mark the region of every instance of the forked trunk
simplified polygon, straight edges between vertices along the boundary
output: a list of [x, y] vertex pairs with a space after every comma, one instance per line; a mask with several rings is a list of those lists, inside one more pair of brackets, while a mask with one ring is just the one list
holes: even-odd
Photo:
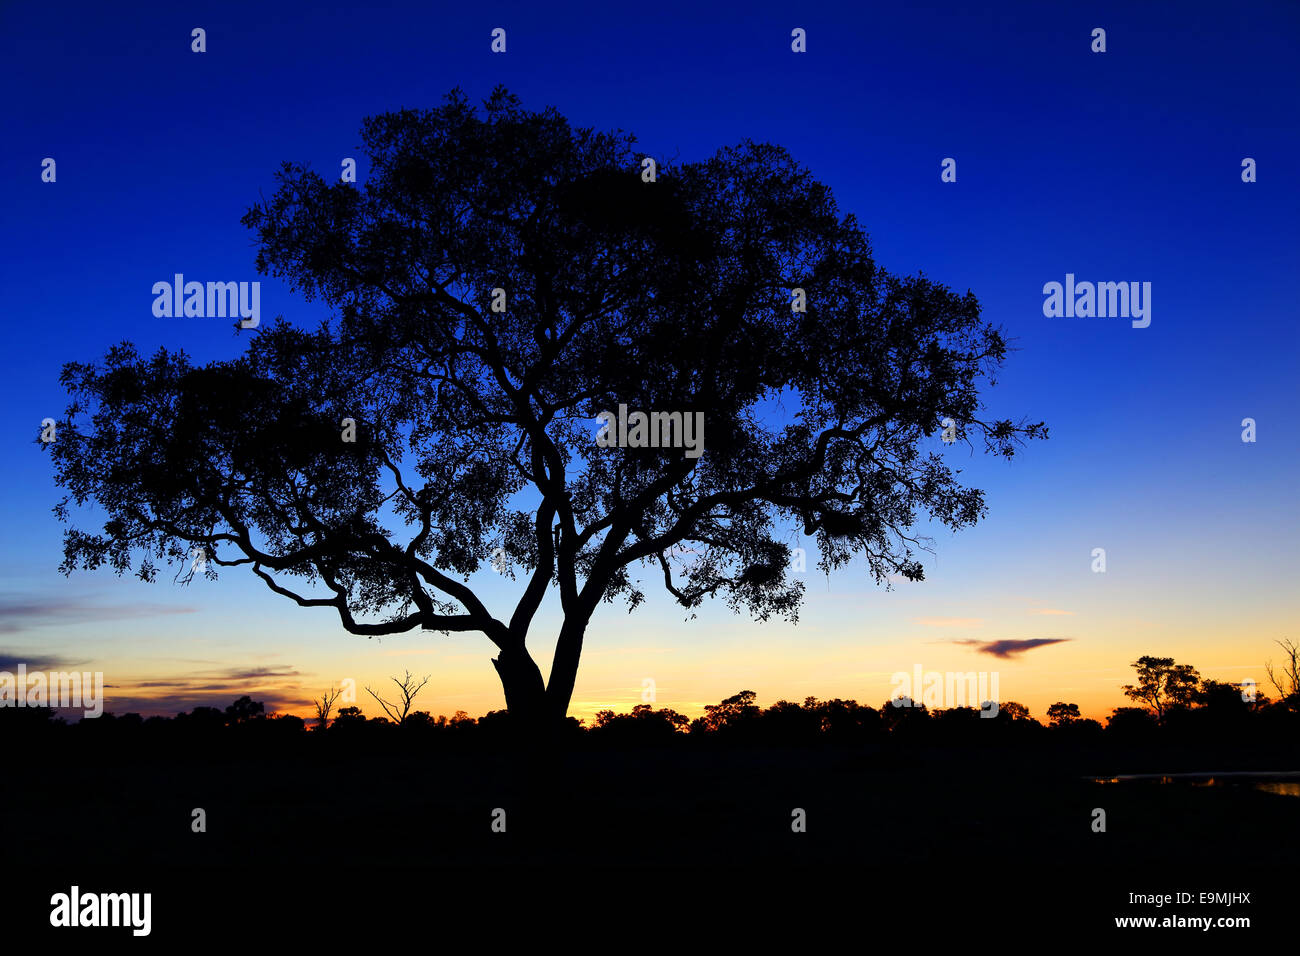
[[503, 684], [508, 712], [514, 724], [529, 735], [547, 735], [556, 732], [563, 726], [574, 689], [586, 622], [566, 621], [561, 630], [554, 655], [549, 685], [543, 681], [540, 670], [523, 645], [503, 651], [492, 661]]

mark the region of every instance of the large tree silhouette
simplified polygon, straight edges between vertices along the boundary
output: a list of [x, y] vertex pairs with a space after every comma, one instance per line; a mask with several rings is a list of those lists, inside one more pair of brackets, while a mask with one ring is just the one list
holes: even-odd
[[[313, 329], [264, 321], [240, 358], [197, 366], [173, 350], [143, 357], [125, 342], [98, 364], [68, 363], [61, 378], [73, 399], [50, 451], [66, 496], [55, 512], [71, 522], [70, 504], [96, 501], [107, 514], [101, 533], [66, 530], [63, 571], [107, 565], [153, 580], [161, 564], [206, 552], [206, 574], [246, 566], [272, 590], [306, 607], [331, 608], [352, 634], [482, 632], [493, 644], [510, 714], [538, 723], [563, 717], [571, 698], [588, 621], [602, 600], [643, 601], [642, 571], [688, 609], [714, 595], [761, 618], [796, 615], [803, 587], [787, 570], [796, 530], [814, 539], [825, 571], [861, 554], [874, 579], [922, 579], [916, 523], [926, 513], [955, 530], [984, 516], [983, 496], [945, 464], [937, 434], [948, 417], [959, 441], [1005, 457], [1044, 426], [985, 417], [979, 392], [1006, 356], [1004, 335], [981, 319], [978, 301], [921, 277], [900, 278], [877, 267], [855, 217], [840, 213], [829, 191], [780, 147], [746, 142], [700, 162], [661, 163], [652, 179], [630, 135], [573, 128], [557, 111], [530, 112], [500, 89], [478, 111], [456, 90], [435, 110], [404, 110], [367, 119], [361, 135], [371, 164], [362, 184], [331, 182], [301, 165], [283, 164], [275, 193], [244, 216], [258, 241], [257, 268], [332, 306], [332, 319]], [[681, 448], [599, 447], [596, 415], [619, 408], [704, 414], [704, 455]], [[522, 598], [496, 615], [467, 582], [495, 554], [523, 572]], [[564, 618], [547, 682], [526, 647], [530, 627], [546, 593], [557, 592]], [[806, 312], [792, 309], [792, 289], [806, 294]], [[343, 441], [343, 419], [354, 420], [356, 441]]]

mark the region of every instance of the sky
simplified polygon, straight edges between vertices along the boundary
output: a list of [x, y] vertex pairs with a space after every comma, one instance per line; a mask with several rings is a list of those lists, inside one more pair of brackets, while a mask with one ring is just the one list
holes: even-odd
[[[115, 343], [186, 350], [197, 362], [234, 357], [244, 345], [224, 319], [154, 318], [152, 285], [179, 272], [198, 279], [262, 281], [262, 315], [310, 325], [326, 313], [255, 270], [253, 237], [238, 221], [285, 160], [306, 162], [329, 177], [359, 152], [361, 119], [387, 110], [435, 106], [456, 85], [478, 102], [503, 83], [532, 110], [554, 105], [576, 125], [632, 131], [646, 154], [692, 161], [747, 138], [785, 145], [869, 231], [879, 265], [973, 292], [1016, 347], [986, 400], [991, 415], [1047, 421], [1052, 435], [1009, 463], [970, 454], [962, 475], [987, 493], [987, 520], [956, 535], [936, 529], [925, 582], [876, 587], [861, 561], [826, 578], [810, 560], [799, 623], [753, 621], [718, 604], [690, 619], [660, 591], [634, 613], [604, 604], [591, 622], [570, 714], [631, 709], [652, 685], [655, 705], [690, 713], [746, 688], [759, 700], [846, 697], [879, 706], [898, 672], [997, 672], [1000, 699], [1023, 702], [1037, 718], [1060, 699], [1099, 719], [1120, 705], [1138, 655], [1171, 656], [1220, 681], [1259, 680], [1280, 638], [1295, 638], [1297, 315], [1300, 6], [1293, 3], [998, 3], [995, 14], [961, 3], [356, 4], [33, 4], [0, 3], [0, 83], [4, 84], [0, 269], [9, 338], [1, 354], [0, 666], [104, 671], [109, 711], [168, 714], [249, 694], [275, 711], [308, 715], [312, 698], [345, 680], [376, 687], [406, 670], [431, 677], [417, 708], [475, 715], [505, 706], [485, 636], [419, 634], [372, 640], [347, 634], [331, 611], [298, 608], [237, 569], [182, 587], [163, 574], [152, 586], [105, 570], [63, 577], [52, 465], [35, 441], [43, 418], [62, 414], [61, 365], [98, 359]], [[1044, 315], [1044, 284], [1076, 280], [1151, 282], [1151, 321]], [[546, 673], [560, 617], [552, 599], [536, 621], [529, 648]], [[518, 589], [488, 570], [472, 579], [498, 616], [507, 615]], [[206, 53], [191, 51], [193, 28], [206, 30]], [[506, 53], [489, 49], [496, 27], [506, 30]], [[806, 53], [791, 50], [793, 29], [806, 30]], [[956, 182], [941, 181], [943, 159], [956, 160]], [[44, 158], [56, 160], [56, 181], [41, 181]], [[1105, 29], [1106, 52], [1092, 52], [1094, 28]], [[1242, 182], [1243, 159], [1255, 160], [1256, 182]], [[381, 713], [363, 690], [355, 703], [370, 715]], [[1244, 418], [1255, 420], [1255, 442], [1242, 441]], [[1105, 548], [1106, 571], [1094, 571], [1093, 549]], [[74, 523], [97, 531], [94, 508]], [[1008, 654], [1005, 641], [1037, 644]]]

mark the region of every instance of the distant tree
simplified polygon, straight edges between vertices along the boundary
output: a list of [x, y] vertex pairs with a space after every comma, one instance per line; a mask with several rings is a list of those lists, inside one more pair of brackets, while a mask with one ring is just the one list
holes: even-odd
[[1014, 701], [1008, 701], [999, 704], [999, 715], [1005, 714], [1007, 718], [1012, 721], [1022, 721], [1031, 719], [1029, 709], [1022, 704]]
[[882, 721], [891, 734], [898, 733], [904, 735], [914, 733], [929, 725], [931, 715], [923, 703], [916, 702], [907, 696], [886, 701], [880, 708], [879, 713]]
[[404, 726], [413, 729], [417, 728], [422, 730], [431, 728], [435, 725], [433, 719], [429, 713], [424, 711], [416, 711], [409, 714], [405, 719]]
[[983, 728], [990, 723], [989, 719], [981, 717], [981, 708], [969, 706], [960, 706], [935, 710], [931, 715], [930, 724], [938, 739], [957, 742], [966, 741], [974, 741]]
[[1275, 671], [1272, 661], [1266, 663], [1266, 672], [1271, 682], [1278, 692], [1283, 702], [1292, 709], [1300, 709], [1300, 647], [1291, 638], [1277, 642], [1286, 655], [1280, 668]]
[[807, 698], [803, 706], [781, 699], [760, 712], [761, 737], [771, 742], [794, 744], [815, 742], [822, 732], [823, 717], [820, 706], [814, 698]]
[[226, 722], [232, 726], [244, 724], [264, 717], [264, 705], [260, 702], [254, 702], [246, 695], [239, 698], [231, 705], [227, 707], [225, 712]]
[[268, 720], [278, 733], [282, 733], [288, 736], [293, 736], [305, 730], [305, 721], [300, 716], [289, 714], [276, 714]]
[[367, 691], [374, 697], [394, 723], [400, 726], [404, 725], [415, 697], [431, 678], [427, 675], [417, 683], [409, 671], [406, 670], [404, 678], [400, 680], [394, 676], [391, 680], [398, 686], [400, 701], [390, 704], [367, 686]]
[[1155, 731], [1157, 724], [1152, 711], [1142, 707], [1121, 707], [1113, 710], [1111, 714], [1107, 719], [1106, 730], [1108, 734], [1123, 736], [1145, 736]]
[[[472, 731], [476, 738], [489, 748], [495, 742], [503, 742], [509, 739], [512, 735], [513, 722], [507, 710], [503, 709], [497, 709], [488, 711], [471, 724], [466, 726], [465, 730]], [[570, 736], [572, 729], [572, 725], [564, 725], [559, 732], [563, 736]]]
[[[38, 443], [54, 462], [61, 520], [92, 500], [104, 514], [102, 530], [66, 529], [63, 571], [107, 566], [154, 581], [158, 562], [185, 562], [202, 547], [208, 575], [240, 567], [298, 606], [331, 610], [350, 634], [481, 633], [492, 643], [508, 709], [531, 727], [561, 724], [571, 700], [588, 625], [602, 601], [642, 604], [646, 577], [690, 610], [715, 597], [758, 618], [797, 617], [804, 584], [790, 573], [791, 537], [812, 537], [827, 572], [859, 557], [876, 583], [923, 579], [921, 517], [957, 531], [985, 517], [985, 493], [966, 484], [936, 440], [948, 420], [958, 441], [1004, 459], [1047, 431], [1041, 423], [987, 415], [983, 398], [1009, 352], [1003, 331], [982, 317], [979, 299], [922, 276], [894, 276], [875, 263], [868, 233], [784, 147], [746, 142], [688, 164], [662, 163], [654, 183], [641, 179], [642, 151], [628, 133], [575, 128], [555, 109], [533, 112], [500, 88], [478, 109], [458, 90], [435, 109], [402, 109], [366, 119], [360, 136], [371, 167], [363, 185], [344, 182], [286, 161], [274, 191], [243, 216], [258, 245], [257, 268], [330, 307], [319, 327], [262, 322], [242, 355], [197, 366], [176, 350], [142, 357], [130, 342], [113, 347], [100, 363], [69, 362], [60, 377], [71, 398], [56, 442]], [[467, 581], [496, 557], [528, 578], [517, 603], [495, 613]], [[554, 588], [562, 616], [547, 680], [526, 645], [539, 607]], [[633, 411], [620, 433], [598, 442], [596, 417]], [[708, 441], [702, 446], [682, 428], [706, 416]]]
[[705, 714], [702, 720], [703, 729], [713, 732], [729, 729], [733, 730], [745, 723], [758, 717], [760, 712], [755, 704], [756, 696], [754, 691], [745, 690], [725, 699], [718, 704], [705, 706]]
[[358, 706], [348, 706], [340, 709], [332, 725], [334, 730], [347, 729], [357, 726], [366, 722], [366, 718]]
[[1162, 721], [1169, 708], [1187, 706], [1194, 702], [1200, 679], [1198, 672], [1189, 665], [1179, 665], [1171, 658], [1143, 656], [1131, 665], [1137, 670], [1137, 685], [1124, 685], [1123, 690], [1126, 696], [1150, 707], [1158, 721]]
[[1051, 726], [1061, 726], [1071, 724], [1082, 719], [1079, 707], [1076, 703], [1056, 702], [1049, 706], [1046, 713]]
[[663, 741], [674, 737], [680, 732], [686, 731], [689, 725], [689, 718], [669, 708], [654, 709], [648, 703], [633, 706], [631, 714], [617, 714], [608, 709], [597, 712], [592, 732], [597, 737], [638, 742], [648, 742]]
[[1206, 678], [1198, 687], [1193, 699], [1197, 706], [1223, 713], [1230, 712], [1244, 713], [1250, 711], [1250, 704], [1243, 697], [1240, 685], [1229, 682], [1223, 682]]
[[313, 701], [316, 713], [317, 729], [321, 731], [325, 730], [328, 726], [333, 707], [341, 693], [341, 689], [331, 688], [324, 692], [321, 699]]
[[194, 728], [200, 731], [210, 731], [225, 726], [228, 719], [227, 715], [217, 708], [206, 706], [196, 706], [188, 713], [179, 713], [176, 718], [177, 723], [186, 728]]
[[836, 698], [820, 702], [814, 697], [807, 697], [802, 708], [817, 719], [818, 728], [828, 741], [843, 744], [858, 744], [882, 732], [882, 725], [879, 713], [873, 708], [859, 704], [856, 700]]
[[646, 722], [662, 721], [675, 728], [684, 726], [690, 721], [685, 716], [673, 710], [665, 708], [654, 710], [650, 704], [638, 704], [633, 707], [630, 714], [617, 714], [611, 710], [603, 710], [598, 712], [595, 719], [595, 726], [606, 726], [620, 720], [628, 719]]
[[1237, 684], [1207, 679], [1202, 682], [1195, 696], [1196, 709], [1187, 714], [1191, 718], [1188, 724], [1194, 734], [1214, 733], [1220, 735], [1234, 735], [1242, 731], [1257, 709], [1263, 706], [1263, 700], [1247, 701], [1243, 696], [1241, 687]]

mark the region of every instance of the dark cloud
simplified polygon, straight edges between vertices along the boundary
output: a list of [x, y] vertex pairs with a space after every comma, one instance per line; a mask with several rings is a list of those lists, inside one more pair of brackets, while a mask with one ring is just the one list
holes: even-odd
[[248, 695], [264, 704], [268, 713], [310, 709], [312, 702], [298, 683], [302, 674], [293, 666], [245, 666], [198, 670], [187, 676], [120, 681], [105, 687], [105, 709], [117, 714], [136, 713], [145, 716], [168, 716], [200, 706], [224, 709], [240, 696]]
[[1013, 658], [1035, 648], [1066, 642], [1072, 639], [1064, 638], [1037, 638], [1035, 639], [1005, 639], [994, 641], [980, 641], [971, 639], [951, 642], [955, 644], [973, 646], [980, 652], [1004, 659]]
[[150, 603], [122, 604], [98, 604], [87, 596], [57, 594], [41, 601], [28, 598], [0, 597], [0, 633], [13, 633], [36, 627], [109, 621], [158, 616], [194, 613], [198, 608]]
[[20, 663], [25, 665], [27, 672], [46, 671], [67, 671], [81, 668], [86, 662], [51, 654], [35, 654], [9, 650], [0, 650], [0, 671], [14, 672]]
[[301, 673], [296, 668], [289, 666], [264, 667], [226, 668], [193, 672], [191, 676], [165, 679], [148, 679], [131, 682], [134, 687], [186, 687], [195, 688], [201, 681], [207, 687], [217, 688], [235, 684], [301, 677]]
[[230, 681], [244, 681], [299, 676], [299, 672], [293, 667], [257, 667], [245, 669], [229, 669], [224, 672], [207, 675], [214, 679]]

